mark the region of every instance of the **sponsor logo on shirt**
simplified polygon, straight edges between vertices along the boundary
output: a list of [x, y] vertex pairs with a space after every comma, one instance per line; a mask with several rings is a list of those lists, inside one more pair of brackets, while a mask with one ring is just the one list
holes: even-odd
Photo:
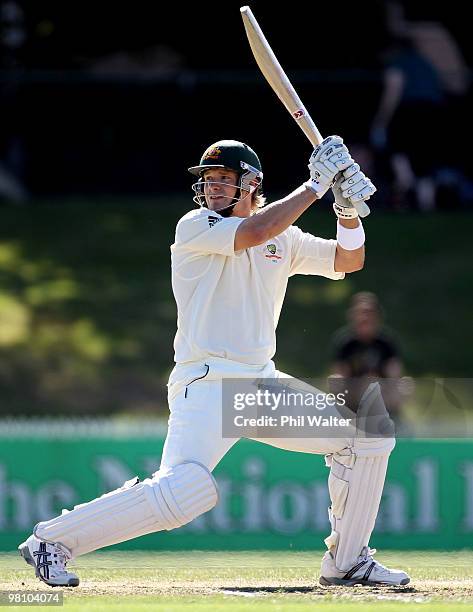
[[212, 216], [208, 216], [208, 219], [209, 227], [212, 227], [222, 219], [219, 217]]

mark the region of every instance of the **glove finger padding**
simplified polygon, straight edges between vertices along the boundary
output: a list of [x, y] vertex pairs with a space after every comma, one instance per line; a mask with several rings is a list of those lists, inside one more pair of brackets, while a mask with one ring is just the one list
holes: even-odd
[[329, 159], [327, 159], [321, 162], [315, 162], [315, 165], [321, 164], [327, 169], [330, 174], [332, 180], [337, 173], [345, 169], [353, 164], [353, 160], [348, 153], [341, 155], [334, 155]]
[[355, 163], [343, 172], [343, 176], [345, 179], [341, 184], [342, 196], [349, 199], [353, 204], [369, 199], [377, 190], [371, 181], [360, 169], [359, 164]]
[[310, 180], [305, 183], [306, 187], [317, 193], [318, 197], [322, 197], [330, 187], [336, 176], [340, 172], [354, 166], [354, 161], [351, 157], [347, 148], [339, 136], [330, 136], [323, 140], [321, 144], [316, 147], [311, 155], [308, 167], [310, 171]]
[[[354, 201], [353, 200], [355, 196], [348, 198], [344, 197], [342, 189], [346, 181], [345, 177], [346, 171], [339, 174], [332, 186], [332, 191], [335, 197], [335, 204], [345, 210], [347, 212], [343, 215], [346, 219], [345, 214], [350, 215], [349, 211], [357, 211], [351, 216], [356, 216], [356, 213], [362, 218], [368, 216], [370, 213], [370, 209], [364, 202], [376, 189], [369, 179], [362, 179], [367, 181], [368, 184], [362, 186], [361, 181], [359, 181], [361, 190], [355, 194], [359, 198]], [[359, 168], [358, 164], [352, 165], [355, 166]], [[353, 171], [351, 168], [347, 171]]]
[[333, 172], [328, 169], [324, 163], [320, 162], [316, 162], [309, 166], [311, 173], [311, 178], [317, 178], [324, 177], [327, 181], [331, 182], [333, 179]]
[[328, 171], [328, 172], [330, 174], [332, 181], [334, 177], [339, 171], [339, 170], [336, 164], [332, 163], [331, 161], [327, 159], [322, 162], [324, 166]]
[[370, 183], [363, 174], [363, 178], [347, 189], [344, 190], [342, 186], [342, 196], [345, 198], [349, 198], [356, 195], [364, 189]]
[[343, 147], [343, 139], [338, 136], [329, 136], [322, 141], [314, 150], [311, 156], [311, 160], [319, 161], [321, 158], [321, 156], [334, 146]]
[[341, 161], [345, 162], [347, 159], [351, 159], [351, 162], [354, 163], [354, 162], [349, 153], [347, 149], [346, 151], [339, 151], [332, 154], [328, 159], [330, 162], [335, 163], [339, 161]]
[[341, 156], [333, 156], [328, 160], [336, 166], [338, 172], [342, 171], [353, 165], [353, 158], [349, 154]]
[[319, 153], [318, 160], [325, 161], [329, 159], [334, 155], [349, 155], [347, 147], [343, 144], [331, 144], [327, 148]]
[[376, 187], [368, 179], [368, 184], [355, 194], [350, 196], [349, 199], [352, 204], [362, 201], [367, 200], [376, 192]]
[[343, 140], [337, 136], [332, 136], [323, 140], [321, 144], [316, 147], [310, 157], [310, 163], [316, 162], [320, 162], [324, 163], [325, 161], [330, 159], [334, 156], [350, 156], [347, 147], [343, 144]]
[[343, 176], [347, 179], [351, 178], [355, 174], [360, 171], [360, 165], [355, 162], [352, 166], [348, 167], [343, 173]]
[[341, 183], [341, 187], [342, 191], [346, 191], [354, 186], [360, 181], [364, 179], [366, 179], [366, 177], [364, 173], [359, 171], [350, 177], [351, 178], [346, 179]]

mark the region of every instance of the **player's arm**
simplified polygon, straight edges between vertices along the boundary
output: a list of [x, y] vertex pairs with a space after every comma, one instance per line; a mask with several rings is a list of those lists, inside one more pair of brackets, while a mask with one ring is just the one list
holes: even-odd
[[335, 361], [332, 365], [330, 374], [333, 376], [337, 376], [341, 378], [349, 378], [350, 376], [351, 370], [348, 364], [342, 361]]
[[[348, 273], [357, 271], [362, 269], [364, 265], [365, 254], [364, 237], [364, 231], [358, 218], [354, 219], [339, 219], [337, 231], [337, 243], [334, 266], [335, 272], [344, 272]], [[354, 230], [356, 234], [360, 236], [360, 240], [363, 239], [363, 244], [359, 247], [351, 250], [343, 247], [339, 242], [340, 236], [344, 232], [340, 228], [346, 229], [349, 236], [350, 230]]]
[[387, 378], [391, 378], [396, 379], [401, 377], [402, 373], [402, 363], [398, 357], [395, 356], [388, 359], [384, 367], [384, 376]]
[[257, 214], [250, 217], [240, 224], [235, 236], [235, 251], [258, 245], [280, 234], [296, 221], [311, 204], [322, 197], [330, 187], [338, 173], [354, 165], [354, 161], [351, 157], [347, 148], [340, 137], [332, 136], [325, 139], [312, 153], [309, 164], [310, 178], [306, 183], [284, 198], [269, 205]]
[[258, 213], [244, 220], [239, 226], [235, 235], [235, 251], [252, 247], [261, 244], [283, 232], [299, 218], [300, 216], [317, 198], [316, 194], [309, 190], [305, 186], [301, 186], [286, 197], [267, 206]]
[[367, 216], [369, 210], [365, 202], [376, 190], [371, 181], [361, 172], [358, 163], [354, 165], [339, 175], [332, 187], [335, 200], [333, 207], [337, 217], [337, 243], [334, 266], [335, 272], [354, 272], [362, 269], [364, 265], [365, 253], [365, 235], [360, 216]]

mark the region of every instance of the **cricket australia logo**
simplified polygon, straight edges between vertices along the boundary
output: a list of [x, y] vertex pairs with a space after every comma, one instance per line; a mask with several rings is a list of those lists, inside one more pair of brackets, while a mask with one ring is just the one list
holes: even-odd
[[218, 160], [222, 152], [220, 148], [216, 147], [211, 147], [204, 153], [203, 160], [211, 159], [216, 160]]
[[270, 260], [276, 262], [282, 259], [283, 254], [280, 245], [274, 242], [264, 245], [263, 252], [265, 258]]

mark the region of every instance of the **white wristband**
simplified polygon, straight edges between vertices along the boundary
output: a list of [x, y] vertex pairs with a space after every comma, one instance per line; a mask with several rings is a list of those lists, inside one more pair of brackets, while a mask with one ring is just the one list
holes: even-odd
[[360, 219], [358, 227], [351, 229], [345, 227], [341, 225], [339, 220], [337, 220], [337, 242], [343, 249], [348, 250], [355, 250], [363, 246], [365, 242], [365, 233]]

